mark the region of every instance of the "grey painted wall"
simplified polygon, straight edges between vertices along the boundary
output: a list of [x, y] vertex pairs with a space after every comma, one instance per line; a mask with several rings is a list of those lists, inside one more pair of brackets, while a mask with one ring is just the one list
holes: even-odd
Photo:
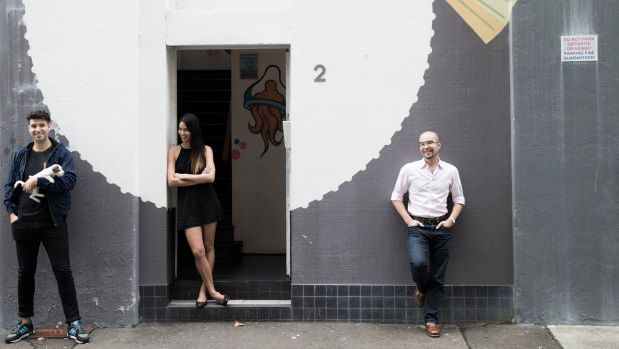
[[[399, 170], [405, 163], [420, 159], [418, 137], [423, 130], [432, 129], [438, 132], [443, 143], [441, 158], [459, 168], [467, 203], [463, 213], [454, 229], [456, 236], [446, 284], [457, 285], [512, 285], [512, 265], [509, 70], [507, 29], [488, 45], [484, 44], [446, 2], [434, 1], [434, 34], [425, 85], [421, 88], [418, 101], [411, 108], [410, 115], [403, 121], [402, 129], [393, 136], [392, 143], [381, 151], [379, 158], [370, 162], [366, 170], [356, 174], [351, 181], [341, 185], [338, 191], [327, 194], [323, 200], [311, 203], [308, 208], [294, 210], [291, 215], [292, 233], [292, 281], [296, 284], [412, 284], [406, 249], [406, 228], [392, 206], [390, 198]], [[376, 84], [389, 84], [388, 80]]]
[[[516, 319], [520, 322], [579, 324], [619, 323], [619, 263], [617, 256], [619, 241], [617, 230], [619, 223], [617, 199], [618, 195], [619, 151], [619, 72], [616, 63], [619, 52], [619, 2], [612, 0], [537, 1], [521, 0], [515, 4], [513, 15], [513, 145], [515, 292]], [[568, 34], [592, 34], [599, 34], [599, 63], [572, 62], [561, 64], [560, 59], [560, 36]]]
[[165, 208], [157, 208], [153, 203], [140, 201], [139, 208], [139, 286], [167, 285], [172, 281], [175, 255], [175, 250], [174, 231], [169, 231], [168, 226], [174, 227], [175, 221], [171, 213]]
[[[137, 323], [138, 288], [137, 271], [137, 239], [139, 199], [131, 195], [122, 194], [117, 186], [109, 184], [103, 175], [94, 172], [91, 165], [80, 159], [79, 153], [74, 152], [78, 175], [78, 182], [72, 193], [73, 206], [68, 219], [72, 267], [77, 288], [81, 314], [86, 324], [98, 326], [118, 326]], [[32, 62], [27, 54], [28, 44], [24, 38], [25, 26], [20, 23], [24, 12], [22, 1], [9, 0], [0, 3], [0, 95], [0, 159], [2, 181], [4, 185], [11, 152], [30, 140], [27, 131], [25, 117], [28, 112], [46, 107], [42, 104], [44, 93], [36, 88], [36, 76], [31, 72]], [[5, 327], [13, 324], [17, 315], [16, 280], [17, 268], [14, 243], [5, 214], [0, 221], [0, 304], [0, 326]], [[52, 271], [43, 248], [41, 248], [36, 280], [35, 311], [35, 320], [38, 326], [52, 326], [65, 320]], [[71, 140], [61, 139], [67, 144]]]

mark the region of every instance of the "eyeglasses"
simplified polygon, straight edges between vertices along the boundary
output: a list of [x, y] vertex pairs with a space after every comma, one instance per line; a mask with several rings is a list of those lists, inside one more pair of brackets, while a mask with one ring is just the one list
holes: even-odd
[[419, 146], [422, 147], [427, 146], [431, 146], [435, 144], [436, 144], [440, 143], [438, 141], [430, 140], [429, 141], [423, 142], [419, 142]]

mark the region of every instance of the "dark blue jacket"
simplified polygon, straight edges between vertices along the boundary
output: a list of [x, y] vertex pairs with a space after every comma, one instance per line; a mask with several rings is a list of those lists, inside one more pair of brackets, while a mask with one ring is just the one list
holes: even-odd
[[[70, 192], [74, 187], [77, 180], [76, 169], [71, 152], [62, 144], [50, 138], [53, 147], [47, 162], [46, 163], [48, 167], [55, 164], [61, 165], [64, 172], [64, 176], [54, 178], [54, 184], [44, 178], [39, 178], [37, 183], [40, 193], [45, 194], [55, 227], [61, 225], [66, 218], [71, 206], [71, 199]], [[24, 174], [26, 163], [33, 146], [34, 142], [28, 144], [15, 152], [11, 161], [6, 183], [4, 187], [4, 204], [9, 214], [14, 213], [19, 216], [17, 209], [17, 201], [19, 197], [18, 193], [19, 187], [13, 193], [13, 187], [15, 182], [22, 179]]]

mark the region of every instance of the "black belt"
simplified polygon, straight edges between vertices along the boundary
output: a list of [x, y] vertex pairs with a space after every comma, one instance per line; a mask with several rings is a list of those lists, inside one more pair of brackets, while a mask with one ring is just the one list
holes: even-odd
[[449, 213], [439, 217], [433, 217], [429, 218], [425, 217], [419, 217], [411, 215], [410, 215], [413, 219], [418, 221], [422, 223], [423, 224], [433, 225], [437, 225], [441, 222], [445, 220], [449, 217]]

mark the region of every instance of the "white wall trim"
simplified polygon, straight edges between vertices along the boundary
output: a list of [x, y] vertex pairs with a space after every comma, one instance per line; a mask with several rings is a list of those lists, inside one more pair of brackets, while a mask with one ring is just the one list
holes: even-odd
[[[207, 46], [220, 45], [227, 48], [236, 45], [286, 45], [290, 43], [290, 9], [265, 9], [227, 10], [213, 9], [211, 10], [166, 10], [166, 44], [172, 46]], [[239, 30], [239, 28], [251, 28], [251, 30]]]

